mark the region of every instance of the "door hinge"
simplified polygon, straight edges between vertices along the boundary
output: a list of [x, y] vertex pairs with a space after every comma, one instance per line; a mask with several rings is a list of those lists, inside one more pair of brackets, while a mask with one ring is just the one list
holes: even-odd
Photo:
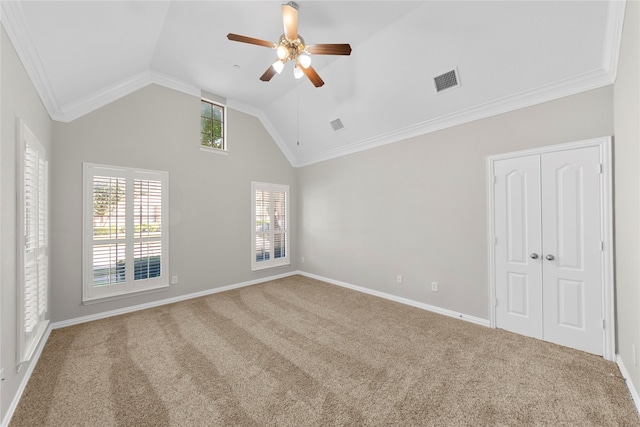
[[498, 241], [498, 240], [497, 236], [494, 236], [493, 239], [494, 245], [497, 245]]
[[605, 245], [604, 246], [604, 241], [601, 241], [601, 251], [604, 251]]
[[603, 165], [601, 162], [599, 165], [599, 173], [602, 174], [603, 172]]
[[498, 298], [495, 298], [494, 305], [495, 306], [497, 307], [498, 305]]
[[605, 329], [605, 320], [604, 318], [600, 320], [602, 320], [602, 329]]
[[492, 182], [494, 185], [497, 181], [497, 177], [498, 176], [494, 175], [492, 177]]

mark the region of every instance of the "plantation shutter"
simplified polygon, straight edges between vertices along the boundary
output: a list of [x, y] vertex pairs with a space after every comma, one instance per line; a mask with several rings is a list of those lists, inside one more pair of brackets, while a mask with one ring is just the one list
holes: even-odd
[[18, 294], [19, 298], [18, 341], [18, 356], [21, 363], [30, 359], [48, 324], [46, 319], [48, 303], [48, 238], [47, 234], [48, 220], [48, 164], [44, 147], [24, 123], [20, 121], [18, 141], [19, 169], [18, 182], [22, 190], [19, 194], [18, 241], [22, 248], [19, 252], [19, 267]]
[[168, 263], [168, 232], [166, 228], [168, 199], [168, 173], [90, 164], [84, 164], [85, 182], [84, 209], [85, 238], [83, 254], [84, 260], [83, 301], [88, 302], [130, 293], [150, 290], [168, 286], [166, 267]]
[[284, 191], [273, 191], [273, 213], [274, 235], [273, 233], [274, 249], [273, 258], [276, 259], [281, 258], [285, 258], [287, 253], [287, 236], [288, 232], [287, 227], [287, 193]]
[[135, 178], [134, 183], [134, 280], [140, 280], [161, 276], [162, 234], [162, 182], [158, 180]]
[[289, 250], [288, 213], [288, 202], [289, 187], [284, 185], [271, 184], [252, 182], [252, 234], [252, 270], [256, 270], [290, 264]]
[[39, 235], [38, 231], [39, 219], [39, 195], [38, 186], [39, 182], [38, 165], [38, 152], [33, 139], [29, 138], [25, 140], [24, 167], [24, 210], [25, 232], [24, 275], [24, 292], [25, 298], [24, 305], [25, 309], [24, 318], [25, 332], [29, 333], [34, 330], [37, 325], [39, 285], [38, 257], [39, 253]]
[[125, 239], [126, 235], [126, 176], [111, 172], [110, 176], [102, 175], [95, 175], [92, 180], [91, 185], [93, 211], [92, 220], [92, 234], [93, 238], [92, 259], [92, 282], [93, 286], [111, 285], [125, 282], [125, 266], [124, 261], [126, 257], [125, 251], [126, 243]]

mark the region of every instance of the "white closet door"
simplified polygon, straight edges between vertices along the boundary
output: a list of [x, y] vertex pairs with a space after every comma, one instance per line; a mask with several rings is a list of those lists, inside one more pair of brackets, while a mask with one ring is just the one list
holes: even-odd
[[599, 150], [597, 146], [545, 154], [541, 158], [543, 207], [542, 211], [543, 273], [542, 281], [543, 285], [544, 339], [556, 343], [597, 354], [603, 354], [602, 304], [601, 215], [600, 166]]
[[495, 161], [494, 202], [494, 228], [496, 236], [495, 259], [496, 295], [497, 299], [496, 314], [496, 326], [506, 330], [541, 339], [543, 338], [541, 268], [541, 219], [540, 190], [540, 160], [538, 155]]

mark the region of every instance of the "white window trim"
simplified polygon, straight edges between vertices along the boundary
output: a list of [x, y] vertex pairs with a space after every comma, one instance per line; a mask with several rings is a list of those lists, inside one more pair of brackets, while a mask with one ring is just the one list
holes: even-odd
[[[169, 193], [169, 176], [168, 172], [87, 163], [83, 163], [83, 294], [82, 299], [84, 304], [91, 304], [169, 288], [169, 211], [168, 207]], [[127, 179], [125, 200], [133, 202], [133, 178], [140, 178], [162, 181], [161, 206], [162, 227], [161, 232], [161, 273], [159, 277], [141, 280], [128, 280], [117, 285], [93, 287], [93, 176], [102, 174], [108, 176], [123, 177]], [[133, 217], [126, 216], [126, 230], [133, 230]], [[126, 245], [133, 245], [133, 235], [127, 234]], [[133, 271], [133, 259], [127, 259], [128, 266], [127, 271]]]
[[[290, 265], [290, 229], [289, 225], [290, 219], [290, 199], [289, 186], [285, 185], [255, 182], [251, 182], [251, 261], [251, 267], [252, 271], [256, 271], [281, 266]], [[286, 196], [285, 207], [285, 257], [275, 259], [272, 255], [268, 261], [256, 261], [256, 190], [266, 190], [272, 192], [284, 192]], [[273, 209], [270, 209], [271, 215], [273, 215]], [[272, 226], [271, 234], [273, 235], [274, 231]], [[273, 216], [270, 221], [273, 225]], [[273, 197], [270, 202], [273, 203]]]
[[[48, 314], [49, 269], [48, 256], [48, 228], [49, 224], [48, 211], [48, 163], [45, 149], [34, 134], [21, 119], [18, 120], [17, 163], [17, 239], [17, 294], [18, 298], [17, 311], [17, 365], [30, 361], [49, 324]], [[29, 334], [26, 330], [26, 278], [25, 269], [28, 262], [25, 249], [26, 245], [25, 214], [25, 165], [26, 157], [25, 152], [28, 146], [36, 152], [37, 175], [35, 180], [37, 191], [36, 204], [37, 222], [36, 220], [37, 247], [35, 256], [36, 270], [37, 317], [35, 326]], [[44, 291], [41, 287], [41, 280], [44, 280]], [[42, 211], [44, 218], [39, 218]], [[44, 278], [40, 277], [44, 272]], [[44, 185], [44, 189], [39, 188]]]
[[206, 147], [199, 143], [200, 150], [205, 152], [219, 154], [224, 155], [228, 155], [229, 149], [229, 143], [227, 131], [227, 108], [226, 104], [205, 97], [201, 97], [201, 101], [204, 101], [220, 107], [223, 109], [223, 122], [222, 126], [223, 138], [223, 149], [219, 149], [211, 147]]

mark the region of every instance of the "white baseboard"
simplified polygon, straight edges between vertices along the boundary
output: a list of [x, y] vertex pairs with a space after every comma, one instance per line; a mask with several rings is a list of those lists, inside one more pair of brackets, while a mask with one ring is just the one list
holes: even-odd
[[479, 325], [489, 327], [490, 323], [489, 320], [476, 317], [435, 306], [409, 299], [378, 291], [352, 284], [301, 271], [300, 270], [297, 274], [353, 290], [393, 301], [425, 310], [451, 317], [464, 320]]
[[[274, 280], [299, 274], [311, 278], [360, 292], [451, 317], [463, 320], [483, 326], [489, 327], [489, 320], [472, 316], [405, 298], [313, 274], [301, 271], [291, 272], [208, 290], [124, 308], [58, 322], [50, 323], [38, 346], [16, 393], [1, 423], [0, 427], [7, 427], [37, 363], [52, 330], [55, 329], [119, 315], [132, 312], [204, 296]], [[637, 411], [640, 415], [640, 396], [630, 379], [627, 371], [619, 355], [616, 360], [622, 375], [626, 382]]]
[[100, 319], [106, 318], [150, 308], [164, 305], [217, 293], [270, 281], [299, 274], [300, 273], [296, 271], [291, 272], [239, 283], [222, 287], [161, 300], [152, 302], [104, 312], [57, 322], [50, 323], [37, 348], [33, 355], [32, 360], [8, 409], [0, 425], [0, 427], [7, 427], [15, 410], [46, 343], [52, 330]]
[[634, 403], [639, 416], [640, 416], [640, 395], [638, 391], [635, 387], [625, 366], [620, 356], [621, 355], [616, 355], [616, 362], [625, 381]]
[[70, 319], [53, 323], [51, 327], [55, 329], [66, 327], [87, 322], [106, 318], [164, 305], [196, 298], [235, 289], [253, 285], [299, 274], [298, 270], [286, 273], [239, 283], [217, 288], [207, 290], [178, 296], [151, 302], [123, 308]]
[[7, 427], [15, 411], [23, 393], [39, 359], [40, 356], [52, 330], [52, 326], [50, 322], [32, 356], [32, 358], [13, 399], [4, 417], [0, 426]]

